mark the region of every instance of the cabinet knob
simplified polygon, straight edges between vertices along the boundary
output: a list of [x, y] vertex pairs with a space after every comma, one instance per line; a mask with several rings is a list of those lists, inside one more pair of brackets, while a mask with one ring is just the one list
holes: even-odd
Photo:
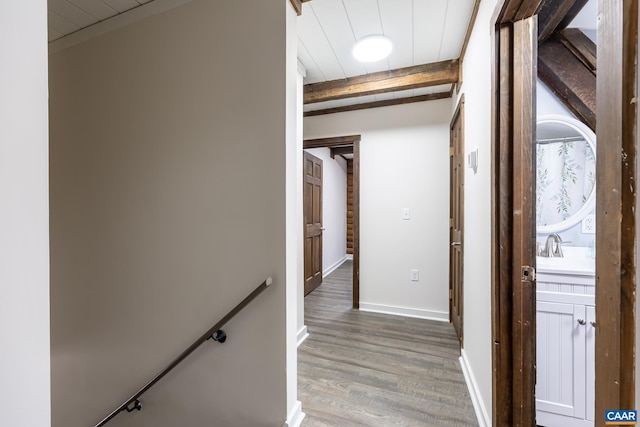
[[577, 320], [578, 324], [583, 325], [583, 326], [586, 325], [586, 321], [583, 319], [579, 319]]

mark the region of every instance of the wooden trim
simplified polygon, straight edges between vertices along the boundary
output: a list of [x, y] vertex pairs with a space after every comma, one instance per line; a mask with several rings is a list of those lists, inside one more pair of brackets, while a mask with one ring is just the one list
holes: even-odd
[[[514, 21], [518, 21], [522, 20], [523, 21], [528, 19], [536, 14], [544, 0], [523, 0], [518, 11], [515, 16]], [[563, 0], [561, 1], [567, 1]]]
[[302, 13], [302, 1], [300, 0], [290, 0], [290, 2], [294, 9], [297, 15], [300, 16]]
[[[597, 135], [596, 240], [597, 251], [596, 264], [596, 388], [595, 392], [596, 414], [603, 414], [606, 409], [635, 409], [635, 379], [634, 360], [635, 326], [634, 308], [635, 300], [635, 239], [636, 233], [635, 212], [637, 182], [635, 137], [636, 117], [636, 105], [634, 101], [636, 86], [636, 63], [638, 0], [606, 0], [599, 2], [598, 53], [597, 63], [598, 75], [598, 93], [607, 95], [598, 97], [597, 109], [598, 121]], [[604, 426], [604, 418], [596, 416], [596, 426]]]
[[332, 147], [330, 148], [330, 152], [331, 158], [335, 158], [335, 156], [342, 156], [348, 154], [353, 154], [353, 146], [349, 146], [347, 147]]
[[494, 41], [494, 53], [497, 57], [494, 64], [493, 121], [492, 155], [494, 160], [492, 203], [492, 322], [493, 348], [492, 354], [493, 376], [493, 421], [496, 426], [514, 426], [529, 427], [535, 425], [535, 284], [522, 278], [522, 266], [535, 266], [535, 244], [533, 160], [532, 148], [535, 135], [535, 117], [536, 57], [537, 37], [536, 16], [511, 23], [497, 25]]
[[353, 163], [353, 217], [354, 219], [353, 252], [353, 309], [359, 309], [360, 286], [359, 277], [360, 253], [359, 249], [360, 245], [359, 237], [360, 232], [360, 147], [361, 135], [349, 135], [345, 136], [314, 139], [308, 139], [303, 141], [303, 149], [316, 148], [348, 147], [352, 145], [354, 154]]
[[450, 60], [408, 67], [342, 79], [304, 85], [304, 104], [314, 103], [347, 98], [419, 88], [439, 85], [456, 83], [458, 79], [458, 60]]
[[[465, 245], [464, 232], [464, 221], [465, 189], [464, 184], [465, 168], [465, 94], [463, 93], [459, 100], [455, 111], [449, 125], [450, 153], [450, 178], [449, 233], [450, 252], [449, 261], [449, 322], [453, 324], [460, 343], [460, 350], [464, 349], [464, 261], [464, 249]], [[452, 245], [455, 240], [459, 240], [460, 256], [460, 264], [456, 265], [453, 255], [457, 249]], [[454, 306], [456, 279], [459, 279], [459, 294], [456, 298], [458, 305]], [[460, 161], [460, 175], [456, 181], [455, 163]], [[456, 306], [460, 314], [459, 319], [454, 313]], [[457, 187], [460, 187], [460, 198], [457, 197]], [[457, 134], [458, 125], [462, 132]], [[459, 207], [459, 215], [455, 213]], [[459, 237], [455, 230], [459, 230]]]
[[468, 45], [476, 20], [480, 4], [480, 0], [475, 0], [474, 6], [468, 27], [465, 36], [459, 59], [459, 64], [458, 71], [459, 69], [458, 78], [458, 82], [455, 84], [459, 92], [459, 90], [462, 84], [463, 80], [463, 64], [467, 49]]
[[512, 339], [513, 317], [511, 272], [512, 268], [512, 200], [513, 196], [511, 136], [512, 132], [512, 107], [511, 90], [513, 71], [511, 66], [513, 50], [511, 24], [497, 25], [492, 45], [494, 50], [492, 110], [492, 157], [493, 161], [492, 186], [492, 359], [493, 378], [492, 389], [493, 397], [492, 418], [495, 426], [511, 426], [513, 417], [513, 398]]
[[303, 149], [317, 148], [328, 147], [343, 147], [353, 145], [357, 141], [358, 143], [361, 139], [361, 135], [353, 135], [334, 137], [314, 139], [307, 139], [303, 141]]
[[512, 140], [513, 160], [513, 196], [512, 203], [513, 233], [511, 237], [513, 242], [512, 278], [513, 288], [513, 346], [514, 350], [513, 357], [513, 417], [512, 427], [529, 427], [535, 425], [536, 347], [536, 299], [535, 282], [524, 278], [522, 267], [527, 266], [535, 267], [535, 204], [535, 190], [533, 149], [536, 129], [536, 113], [535, 109], [537, 65], [537, 16], [517, 21], [513, 24], [513, 85], [511, 89], [513, 96], [513, 136]]
[[432, 94], [423, 95], [404, 98], [371, 102], [351, 105], [326, 109], [308, 111], [304, 113], [304, 117], [308, 117], [329, 114], [366, 109], [405, 104], [418, 102], [422, 102], [442, 99], [451, 98], [452, 94], [452, 90], [448, 92], [440, 92]]
[[354, 200], [353, 205], [354, 215], [353, 268], [353, 291], [352, 295], [353, 303], [352, 305], [353, 309], [359, 309], [360, 291], [359, 273], [360, 257], [360, 186], [360, 137], [353, 143], [354, 154], [353, 165], [353, 196]]

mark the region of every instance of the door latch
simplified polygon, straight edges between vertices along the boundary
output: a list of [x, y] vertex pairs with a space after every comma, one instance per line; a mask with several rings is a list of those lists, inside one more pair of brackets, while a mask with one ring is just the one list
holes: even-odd
[[535, 268], [528, 266], [522, 266], [522, 275], [521, 280], [531, 282], [535, 281]]

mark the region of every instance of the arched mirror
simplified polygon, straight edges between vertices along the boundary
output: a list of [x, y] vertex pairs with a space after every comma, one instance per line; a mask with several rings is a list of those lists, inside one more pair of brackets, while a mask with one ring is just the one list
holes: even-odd
[[595, 205], [596, 155], [596, 143], [594, 133], [583, 123], [570, 117], [560, 116], [541, 116], [537, 123], [536, 162], [536, 221], [538, 233], [551, 233], [566, 230], [579, 222], [592, 211]]

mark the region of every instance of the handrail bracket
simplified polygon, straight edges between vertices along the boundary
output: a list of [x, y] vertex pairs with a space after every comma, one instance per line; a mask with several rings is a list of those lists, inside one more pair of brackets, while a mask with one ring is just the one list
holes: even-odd
[[125, 411], [130, 413], [136, 410], [140, 411], [142, 409], [142, 405], [140, 400], [136, 399], [133, 403], [129, 405], [122, 408], [122, 411]]
[[225, 331], [223, 330], [218, 330], [212, 334], [207, 340], [212, 339], [212, 340], [220, 343], [224, 343], [227, 339], [227, 335]]

